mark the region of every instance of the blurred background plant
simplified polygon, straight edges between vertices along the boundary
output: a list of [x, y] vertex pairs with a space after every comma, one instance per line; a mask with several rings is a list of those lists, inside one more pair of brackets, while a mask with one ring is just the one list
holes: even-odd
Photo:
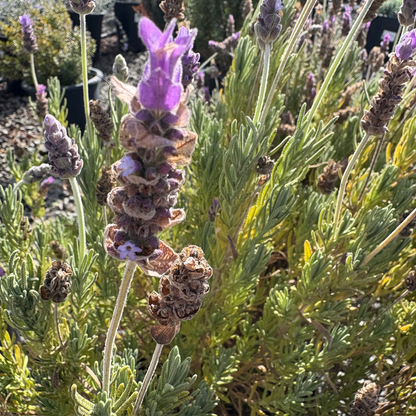
[[[81, 81], [81, 65], [79, 61], [80, 49], [80, 36], [79, 27], [72, 30], [71, 22], [64, 3], [60, 0], [54, 1], [40, 0], [25, 6], [24, 13], [29, 14], [33, 22], [39, 48], [34, 59], [39, 83], [46, 85], [48, 78], [56, 75], [63, 86], [73, 85]], [[23, 49], [21, 37], [21, 26], [14, 14], [22, 13], [23, 7], [10, 8], [12, 12], [7, 20], [0, 22], [0, 30], [7, 39], [0, 43], [0, 52], [2, 56], [0, 63], [0, 71], [5, 78], [11, 80], [25, 79], [28, 84], [33, 84], [30, 75], [29, 56]], [[88, 53], [90, 61], [95, 51], [94, 41], [88, 35]]]

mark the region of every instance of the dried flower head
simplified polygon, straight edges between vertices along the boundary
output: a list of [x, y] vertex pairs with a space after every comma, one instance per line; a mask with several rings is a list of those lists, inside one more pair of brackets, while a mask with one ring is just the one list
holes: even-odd
[[83, 165], [83, 163], [79, 155], [74, 139], [68, 137], [66, 130], [55, 117], [49, 114], [45, 117], [44, 124], [45, 147], [49, 152], [49, 163], [52, 167], [50, 172], [62, 179], [74, 177], [78, 175]]
[[114, 125], [108, 110], [104, 110], [99, 100], [90, 100], [90, 116], [93, 123], [98, 133], [102, 140], [108, 144], [111, 142], [111, 139], [114, 128]]
[[253, 7], [252, 0], [245, 0], [243, 8], [243, 13], [242, 15], [244, 20], [253, 10]]
[[[410, 237], [416, 224], [416, 219], [414, 219], [400, 232], [400, 236], [404, 238], [406, 238]], [[406, 212], [401, 215], [400, 214], [399, 222], [401, 223], [407, 218], [410, 213], [408, 212]]]
[[383, 65], [385, 60], [385, 54], [381, 53], [381, 48], [377, 46], [376, 46], [372, 48], [368, 57], [368, 63], [374, 73], [378, 72]]
[[274, 167], [275, 163], [275, 161], [268, 156], [262, 156], [264, 157], [260, 157], [257, 163], [256, 172], [262, 175], [270, 175]]
[[332, 6], [330, 12], [330, 13], [332, 16], [336, 16], [341, 10], [342, 6], [342, 0], [333, 0], [332, 2]]
[[[377, 13], [379, 9], [387, 0], [374, 0], [369, 9], [364, 19], [363, 23], [366, 23], [372, 21], [377, 15]], [[364, 0], [361, 5], [357, 13], [361, 13], [366, 2]]]
[[107, 205], [107, 201], [108, 195], [111, 191], [116, 185], [116, 183], [112, 169], [104, 166], [101, 171], [101, 176], [97, 184], [96, 192], [96, 196], [98, 204], [102, 206]]
[[258, 20], [255, 25], [254, 28], [260, 48], [264, 50], [265, 44], [272, 44], [277, 38], [282, 28], [281, 23], [280, 11], [282, 10], [283, 6], [281, 0], [263, 0], [260, 7], [260, 12], [258, 16]]
[[416, 270], [414, 269], [410, 271], [406, 277], [404, 282], [405, 286], [408, 291], [412, 292], [416, 290]]
[[335, 162], [334, 160], [330, 160], [325, 168], [323, 173], [318, 177], [318, 181], [317, 186], [321, 193], [325, 195], [329, 195], [335, 190], [335, 185], [339, 178], [339, 173], [338, 173], [341, 168], [340, 162]]
[[71, 8], [77, 13], [81, 15], [86, 15], [91, 13], [94, 9], [96, 5], [96, 4], [95, 0], [69, 0]]
[[409, 67], [416, 66], [411, 57], [416, 47], [416, 31], [412, 30], [411, 32], [407, 32], [402, 38], [396, 48], [395, 54], [391, 54], [387, 67], [384, 73], [385, 77], [379, 81], [379, 93], [370, 101], [370, 109], [364, 113], [361, 123], [362, 128], [371, 135], [378, 136], [384, 135], [387, 130], [387, 124], [393, 116], [397, 106], [402, 100], [401, 96], [405, 85], [412, 77]]
[[164, 14], [164, 18], [165, 22], [169, 22], [173, 19], [178, 19], [176, 20], [181, 21], [185, 19], [184, 10], [185, 12], [184, 1], [182, 0], [164, 0], [160, 3], [160, 7]]
[[113, 69], [113, 75], [117, 77], [120, 81], [125, 82], [127, 81], [129, 73], [128, 67], [124, 57], [120, 54], [116, 56], [113, 66], [112, 71]]
[[41, 84], [39, 84], [37, 89], [36, 96], [36, 113], [40, 120], [43, 120], [48, 112], [48, 101], [46, 91], [46, 86]]
[[67, 253], [63, 246], [59, 243], [59, 241], [54, 240], [49, 243], [50, 247], [56, 258], [56, 259], [61, 260], [67, 257]]
[[192, 319], [198, 312], [202, 304], [202, 300], [209, 291], [209, 287], [207, 280], [212, 276], [212, 269], [206, 260], [203, 252], [198, 246], [188, 246], [180, 253], [179, 257], [173, 265], [168, 276], [163, 276], [160, 281], [159, 288], [159, 294], [156, 292], [152, 292], [149, 298], [148, 305], [148, 309], [151, 315], [158, 321], [158, 325], [151, 327], [151, 333], [156, 342], [160, 344], [169, 344], [177, 333], [180, 327], [180, 322]]
[[23, 47], [26, 52], [32, 54], [38, 50], [37, 39], [33, 29], [33, 23], [27, 14], [25, 14], [19, 17], [19, 22], [22, 26], [23, 40]]
[[416, 1], [414, 0], [403, 0], [403, 3], [398, 14], [398, 19], [401, 25], [406, 26], [410, 26], [410, 25], [414, 24], [416, 11]]
[[52, 264], [46, 273], [44, 283], [40, 288], [40, 294], [43, 300], [51, 300], [55, 303], [60, 303], [64, 302], [68, 295], [71, 287], [71, 280], [72, 270], [68, 264], [60, 260], [52, 261]]
[[27, 184], [32, 184], [36, 182], [40, 182], [42, 180], [49, 174], [51, 170], [51, 166], [48, 164], [42, 164], [38, 166], [34, 166], [27, 171], [23, 174], [22, 181]]
[[378, 401], [379, 395], [379, 390], [378, 386], [374, 383], [366, 381], [361, 389], [359, 389], [355, 396], [354, 400], [351, 406], [350, 416], [374, 416], [375, 412], [379, 405]]

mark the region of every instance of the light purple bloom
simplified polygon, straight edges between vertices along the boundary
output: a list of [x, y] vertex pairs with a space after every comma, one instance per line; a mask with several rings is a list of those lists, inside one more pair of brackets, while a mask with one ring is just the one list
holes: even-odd
[[129, 156], [124, 156], [121, 160], [121, 162], [118, 167], [122, 172], [123, 170], [122, 176], [124, 177], [137, 172], [141, 169], [141, 167], [140, 163]]
[[390, 35], [387, 33], [384, 37], [380, 45], [381, 52], [383, 53], [387, 53], [389, 52], [390, 40]]
[[23, 40], [23, 47], [27, 53], [32, 54], [38, 50], [37, 39], [34, 33], [33, 27], [33, 23], [27, 14], [25, 14], [19, 17], [19, 22], [22, 26]]
[[323, 33], [325, 33], [329, 31], [329, 24], [328, 20], [324, 20], [322, 27], [323, 31]]
[[309, 72], [309, 74], [307, 76], [308, 81], [312, 82], [310, 83], [315, 83], [316, 81], [314, 74], [311, 72]]
[[46, 86], [42, 84], [39, 84], [37, 88], [37, 94], [41, 95], [41, 94], [45, 93], [46, 89]]
[[135, 261], [136, 255], [140, 254], [143, 251], [133, 243], [134, 242], [128, 241], [126, 243], [118, 247], [118, 249], [117, 249], [120, 254], [120, 259], [124, 260], [127, 257], [129, 257], [131, 261]]
[[55, 180], [54, 178], [50, 176], [50, 177], [47, 178], [41, 182], [40, 187], [50, 186]]
[[[199, 67], [200, 54], [192, 51], [193, 45], [193, 39], [190, 47], [187, 49], [182, 57], [182, 68], [183, 66], [182, 81], [183, 87], [185, 88], [193, 82], [193, 78]], [[194, 32], [182, 26], [179, 30], [178, 34], [176, 38], [175, 42], [181, 41], [182, 38], [187, 38], [192, 37]]]
[[181, 82], [182, 71], [181, 58], [185, 51], [189, 50], [196, 35], [196, 31], [192, 30], [187, 34], [184, 33], [174, 41], [172, 34], [176, 24], [176, 19], [172, 19], [166, 30], [162, 33], [159, 29], [150, 19], [143, 17], [140, 21], [139, 34], [147, 48], [149, 52], [149, 60], [145, 68], [142, 80], [139, 85], [139, 100], [143, 107], [152, 111], [160, 111], [164, 112], [171, 111], [177, 107], [179, 103], [183, 89]]
[[0, 266], [0, 277], [6, 276], [4, 275], [6, 274], [4, 269]]
[[411, 30], [413, 31], [408, 32], [404, 35], [401, 37], [400, 41], [396, 47], [395, 52], [396, 57], [401, 60], [405, 60], [411, 57], [416, 48], [416, 29]]

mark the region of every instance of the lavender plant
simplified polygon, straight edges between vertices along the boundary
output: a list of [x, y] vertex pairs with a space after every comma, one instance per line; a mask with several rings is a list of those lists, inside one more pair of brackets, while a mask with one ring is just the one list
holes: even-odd
[[[226, 34], [240, 33], [234, 41], [229, 71], [207, 101], [202, 97], [200, 69], [210, 75], [193, 46], [197, 30], [180, 26], [169, 16], [163, 33], [146, 17], [140, 21], [140, 35], [148, 50], [148, 61], [139, 86], [128, 85], [128, 68], [120, 56], [115, 59], [108, 113], [99, 102], [92, 102], [90, 128], [82, 135], [74, 125], [65, 130], [65, 112], [55, 83], [50, 83], [49, 115], [45, 118], [47, 161], [36, 155], [17, 162], [10, 151], [7, 158], [17, 183], [1, 191], [0, 297], [3, 311], [0, 323], [0, 395], [12, 413], [50, 415], [220, 415], [413, 414], [416, 406], [414, 380], [415, 250], [414, 246], [416, 130], [413, 72], [416, 31], [406, 31], [391, 54], [377, 67], [362, 58], [364, 23], [381, 5], [367, 1], [358, 15], [354, 7], [341, 13], [342, 5], [333, 2], [329, 14], [319, 6], [309, 22], [316, 1], [308, 0], [302, 8], [294, 3], [263, 0], [254, 11], [247, 2], [244, 25], [229, 17]], [[73, 190], [79, 213], [83, 208], [85, 221], [74, 227], [74, 217], [63, 216], [40, 221], [38, 212], [23, 209], [41, 197], [49, 173], [79, 183]], [[73, 4], [82, 14], [93, 2], [79, 2]], [[379, 52], [388, 55], [389, 39], [383, 39]], [[185, 13], [180, 1], [175, 13]]]

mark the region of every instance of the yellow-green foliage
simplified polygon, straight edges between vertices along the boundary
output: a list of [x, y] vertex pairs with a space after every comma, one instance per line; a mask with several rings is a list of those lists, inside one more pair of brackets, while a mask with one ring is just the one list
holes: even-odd
[[[70, 18], [62, 1], [57, 1], [52, 4], [46, 0], [42, 0], [39, 8], [31, 7], [26, 12], [33, 22], [39, 50], [34, 55], [36, 70], [39, 83], [46, 84], [48, 77], [57, 76], [63, 86], [72, 85], [81, 81], [80, 44], [80, 36], [79, 27], [72, 30]], [[7, 41], [0, 43], [0, 53], [5, 54], [0, 61], [0, 73], [7, 79], [13, 80], [26, 79], [28, 83], [32, 83], [30, 75], [30, 55], [23, 50], [21, 26], [17, 19], [10, 19], [5, 23], [0, 21], [0, 31], [7, 37]], [[88, 35], [88, 53], [91, 58], [95, 50], [95, 43]]]

